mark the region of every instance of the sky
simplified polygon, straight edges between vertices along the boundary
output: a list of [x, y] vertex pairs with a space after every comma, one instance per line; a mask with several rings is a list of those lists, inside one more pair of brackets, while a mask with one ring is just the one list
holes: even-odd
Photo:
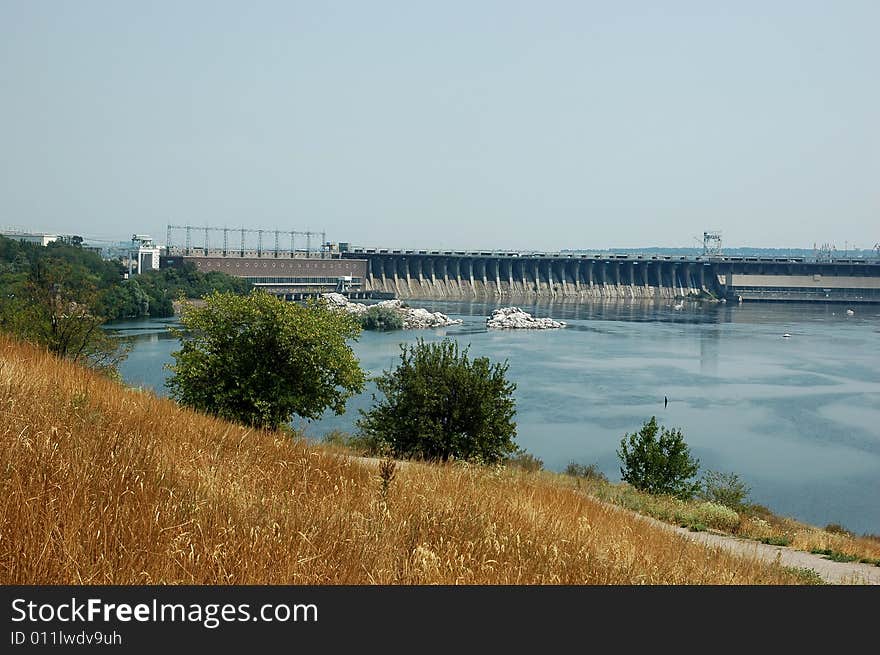
[[880, 1], [787, 0], [751, 2], [531, 1], [356, 2], [0, 0], [0, 225], [114, 240], [149, 233], [164, 243], [167, 224], [324, 231], [329, 241], [376, 247], [531, 249], [541, 250], [695, 246], [705, 230], [721, 230], [724, 246], [811, 248], [824, 243], [868, 249], [880, 240]]

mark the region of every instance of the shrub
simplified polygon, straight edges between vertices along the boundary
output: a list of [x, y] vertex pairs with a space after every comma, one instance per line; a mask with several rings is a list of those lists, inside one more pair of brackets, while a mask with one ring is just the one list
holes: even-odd
[[387, 450], [387, 445], [380, 441], [360, 434], [351, 434], [338, 430], [330, 430], [321, 438], [322, 442], [329, 445], [342, 447], [347, 449], [360, 456], [383, 456]]
[[657, 425], [656, 417], [652, 416], [637, 433], [623, 435], [617, 454], [623, 464], [620, 469], [622, 479], [638, 489], [653, 494], [669, 494], [684, 499], [691, 498], [699, 490], [700, 484], [689, 482], [697, 473], [700, 463], [691, 457], [689, 449], [680, 430], [676, 429], [671, 430]]
[[401, 344], [401, 362], [396, 369], [384, 372], [376, 381], [377, 388], [386, 397], [368, 411], [360, 410], [362, 417], [356, 422], [362, 436], [385, 442], [396, 457], [447, 461], [451, 458], [480, 461], [490, 464], [498, 463], [508, 456], [516, 453], [514, 384], [505, 379], [508, 364], [490, 364], [488, 357], [469, 359], [467, 347], [462, 351], [454, 340], [446, 339], [438, 343], [427, 344], [421, 339], [414, 345]]
[[824, 530], [830, 533], [852, 538], [854, 535], [853, 533], [845, 528], [839, 524], [833, 523], [825, 526]]
[[698, 521], [712, 528], [729, 532], [736, 530], [740, 523], [740, 517], [733, 509], [721, 504], [710, 502], [702, 502], [694, 510], [694, 515]]
[[863, 560], [860, 556], [847, 554], [841, 551], [829, 548], [813, 548], [809, 551], [813, 554], [819, 554], [832, 561], [846, 563]]
[[771, 536], [774, 532], [773, 526], [765, 519], [755, 516], [750, 516], [746, 515], [739, 526], [738, 534], [742, 536], [758, 540], [762, 538]]
[[768, 523], [775, 522], [777, 518], [773, 512], [766, 506], [755, 503], [745, 503], [737, 510], [743, 515], [756, 518]]
[[524, 471], [531, 473], [537, 472], [543, 469], [545, 463], [541, 459], [524, 450], [520, 449], [503, 460], [506, 465], [522, 469]]
[[608, 481], [607, 476], [599, 469], [597, 464], [593, 463], [589, 465], [585, 465], [571, 461], [565, 468], [564, 474], [570, 476], [590, 480], [594, 480], [604, 482]]
[[339, 430], [330, 430], [323, 435], [321, 439], [322, 443], [332, 446], [342, 447], [346, 447], [350, 436], [346, 432]]
[[783, 567], [784, 570], [798, 577], [804, 585], [825, 585], [826, 583], [822, 577], [814, 569], [803, 567]]
[[736, 473], [724, 473], [716, 471], [707, 471], [702, 477], [699, 495], [701, 499], [737, 510], [743, 507], [750, 490]]
[[372, 306], [363, 314], [358, 319], [363, 330], [386, 331], [401, 330], [404, 326], [404, 321], [402, 315], [394, 309], [389, 307]]
[[352, 318], [318, 303], [305, 306], [283, 301], [262, 291], [255, 291], [243, 297], [230, 292], [207, 295], [203, 306], [186, 305], [181, 316], [182, 330], [174, 330], [181, 341], [182, 349], [171, 354], [176, 363], [169, 366], [172, 374], [167, 383], [173, 398], [185, 405], [231, 420], [257, 427], [275, 428], [290, 421], [294, 415], [316, 420], [328, 407], [340, 415], [349, 397], [363, 388], [365, 376], [346, 340], [358, 337], [361, 329]]
[[102, 327], [105, 321], [101, 306], [99, 288], [85, 269], [62, 261], [38, 260], [29, 269], [27, 275], [16, 284], [0, 284], [0, 329], [32, 343], [39, 344], [54, 354], [104, 373], [115, 379], [119, 379], [118, 366], [126, 357], [130, 348], [129, 344], [108, 334]]

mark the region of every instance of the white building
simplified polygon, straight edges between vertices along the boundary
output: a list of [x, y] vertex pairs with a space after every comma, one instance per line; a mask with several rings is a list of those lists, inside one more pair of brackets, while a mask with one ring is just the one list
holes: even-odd
[[137, 274], [141, 274], [146, 271], [151, 270], [158, 270], [160, 265], [160, 252], [161, 248], [155, 243], [149, 235], [136, 234], [132, 236], [132, 242], [137, 248], [137, 254], [135, 262]]
[[34, 243], [42, 246], [46, 246], [50, 243], [59, 240], [59, 235], [35, 232], [28, 232], [15, 229], [4, 229], [0, 231], [0, 235], [8, 238], [30, 243]]

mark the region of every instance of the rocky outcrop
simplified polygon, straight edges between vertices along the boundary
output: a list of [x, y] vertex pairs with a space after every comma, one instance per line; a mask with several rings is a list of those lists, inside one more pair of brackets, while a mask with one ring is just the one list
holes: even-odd
[[552, 329], [565, 327], [566, 323], [548, 318], [536, 318], [517, 307], [507, 307], [494, 310], [492, 314], [486, 321], [487, 328], [504, 329]]
[[343, 294], [335, 293], [324, 293], [320, 296], [327, 301], [331, 307], [343, 310], [349, 313], [358, 315], [364, 313], [368, 310], [368, 306], [360, 303], [350, 302]]
[[[451, 319], [446, 315], [439, 312], [431, 312], [422, 308], [412, 308], [405, 305], [398, 299], [382, 301], [372, 306], [389, 308], [397, 312], [403, 317], [404, 329], [427, 329], [450, 326], [463, 323], [458, 319]], [[326, 293], [321, 296], [328, 301], [331, 306], [356, 315], [366, 314], [370, 306], [361, 303], [351, 302], [343, 295], [336, 293]]]

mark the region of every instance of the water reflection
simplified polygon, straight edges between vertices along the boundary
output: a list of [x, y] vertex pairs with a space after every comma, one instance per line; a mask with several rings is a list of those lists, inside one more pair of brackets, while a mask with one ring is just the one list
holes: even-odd
[[701, 374], [706, 375], [717, 376], [718, 368], [718, 359], [720, 348], [720, 343], [721, 331], [717, 328], [708, 326], [700, 331], [700, 370]]

